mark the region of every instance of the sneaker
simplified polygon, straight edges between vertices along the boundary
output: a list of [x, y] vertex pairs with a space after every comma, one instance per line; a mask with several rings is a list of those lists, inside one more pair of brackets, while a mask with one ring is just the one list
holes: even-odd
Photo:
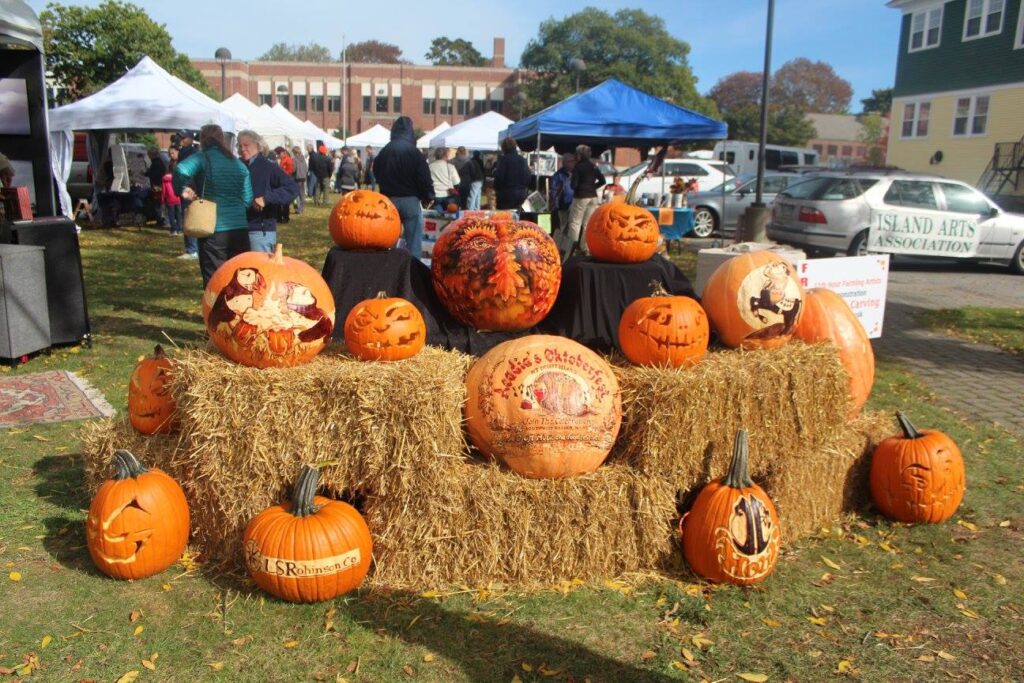
[[194, 260], [198, 259], [198, 253], [184, 253], [176, 257], [176, 258], [180, 260]]

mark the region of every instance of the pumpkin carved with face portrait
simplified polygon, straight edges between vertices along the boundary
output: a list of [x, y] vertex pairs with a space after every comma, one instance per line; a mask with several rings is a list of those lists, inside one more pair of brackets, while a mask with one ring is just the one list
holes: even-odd
[[176, 404], [168, 386], [173, 366], [160, 345], [156, 345], [152, 358], [143, 358], [138, 362], [131, 375], [128, 387], [128, 412], [131, 425], [140, 433], [149, 435], [167, 433], [177, 428]]
[[344, 249], [357, 250], [387, 250], [395, 244], [401, 233], [401, 220], [397, 209], [388, 197], [380, 193], [368, 190], [354, 190], [343, 195], [334, 206], [329, 218], [329, 231], [335, 243]]
[[722, 480], [710, 483], [702, 489], [691, 509], [680, 522], [684, 556], [693, 571], [708, 580], [739, 585], [748, 585], [761, 581], [773, 571], [779, 555], [781, 539], [780, 522], [773, 503], [764, 491], [750, 479], [748, 467], [748, 439], [746, 431], [741, 429], [737, 434], [729, 472]]
[[350, 352], [359, 359], [370, 361], [393, 361], [409, 358], [417, 354], [424, 346], [426, 334], [424, 319], [414, 304], [402, 298], [388, 298], [386, 292], [379, 292], [376, 298], [360, 302], [351, 310], [346, 318], [343, 329], [346, 343]]
[[659, 282], [653, 282], [651, 296], [638, 299], [629, 305], [623, 313], [618, 329], [619, 344], [623, 353], [633, 364], [678, 367], [689, 367], [700, 361], [706, 355], [709, 339], [709, 326], [706, 314], [698, 302], [690, 297], [670, 295]]
[[115, 477], [103, 483], [92, 500], [86, 520], [87, 548], [97, 568], [109, 576], [121, 579], [140, 579], [161, 572], [178, 560], [184, 550], [189, 534], [189, 509], [182, 489], [173, 479], [159, 469], [147, 469], [127, 450], [119, 450], [114, 453]]
[[585, 237], [588, 249], [595, 260], [613, 263], [638, 263], [650, 259], [657, 250], [660, 237], [660, 230], [651, 212], [641, 207], [623, 202], [611, 202], [602, 205], [593, 213], [586, 227]]
[[547, 315], [555, 301], [561, 281], [561, 259], [553, 239], [533, 223], [506, 218], [471, 216], [454, 221], [442, 231], [433, 249], [432, 270], [434, 288], [445, 307], [462, 323], [484, 331], [519, 331], [535, 325]]

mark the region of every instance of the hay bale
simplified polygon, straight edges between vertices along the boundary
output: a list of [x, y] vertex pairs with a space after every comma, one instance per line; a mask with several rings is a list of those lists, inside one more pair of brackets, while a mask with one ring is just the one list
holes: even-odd
[[180, 435], [156, 435], [147, 437], [136, 432], [125, 417], [115, 417], [107, 419], [87, 422], [83, 425], [80, 436], [85, 474], [85, 484], [90, 493], [94, 493], [104, 481], [112, 477], [114, 473], [112, 462], [114, 452], [122, 448], [131, 451], [144, 465], [161, 469], [180, 482], [188, 481], [190, 472], [180, 470], [176, 457]]

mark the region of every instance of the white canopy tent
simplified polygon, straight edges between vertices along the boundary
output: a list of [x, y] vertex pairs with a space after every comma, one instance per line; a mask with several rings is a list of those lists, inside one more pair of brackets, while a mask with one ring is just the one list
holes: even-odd
[[417, 140], [416, 145], [418, 149], [426, 149], [430, 147], [430, 140], [435, 136], [451, 128], [451, 124], [445, 121], [433, 129], [427, 132]]
[[499, 148], [499, 134], [515, 122], [496, 112], [491, 111], [462, 122], [434, 136], [430, 141], [430, 148], [446, 147], [450, 148], [465, 147], [471, 150], [495, 150]]
[[331, 150], [341, 149], [344, 145], [343, 141], [328, 133], [310, 121], [307, 120], [302, 122], [303, 126], [306, 130], [314, 135], [316, 139], [322, 140], [327, 148]]
[[267, 109], [262, 109], [243, 95], [235, 93], [220, 105], [236, 116], [240, 127], [248, 128], [259, 134], [270, 147], [285, 146], [290, 148], [295, 145], [302, 145], [304, 138], [294, 136], [297, 131], [293, 131]]
[[[264, 104], [259, 106], [259, 111], [264, 115], [276, 121], [286, 129], [290, 138], [299, 144], [304, 148], [308, 144], [313, 144], [316, 138], [294, 117], [283, 107], [277, 104], [273, 107]], [[283, 111], [287, 115], [281, 115]]]
[[[139, 63], [119, 79], [96, 93], [77, 102], [50, 110], [49, 119], [51, 154], [57, 158], [70, 160], [74, 131], [89, 131], [88, 155], [95, 178], [112, 132], [159, 131], [199, 128], [207, 124], [218, 124], [230, 135], [238, 131], [235, 117], [214, 100], [166, 71], [148, 56], [144, 56]], [[62, 213], [71, 216], [72, 209], [66, 187], [71, 165], [63, 165], [57, 181]]]
[[345, 145], [349, 147], [361, 148], [369, 145], [378, 148], [385, 146], [391, 139], [391, 131], [378, 123], [366, 131], [349, 137], [345, 139]]

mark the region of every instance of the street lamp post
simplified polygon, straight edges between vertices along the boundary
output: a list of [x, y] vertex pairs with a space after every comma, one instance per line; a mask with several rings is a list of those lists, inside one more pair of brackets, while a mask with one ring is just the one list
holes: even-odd
[[222, 102], [226, 97], [226, 64], [231, 61], [232, 57], [230, 50], [224, 47], [220, 47], [215, 52], [215, 58], [221, 67], [221, 96]]
[[347, 100], [348, 80], [347, 49], [345, 34], [343, 32], [342, 37], [343, 48], [342, 49], [342, 112], [341, 120], [342, 132], [342, 139], [346, 139], [349, 135], [348, 120], [348, 104]]
[[579, 93], [580, 81], [580, 74], [586, 70], [586, 64], [584, 60], [580, 58], [573, 58], [570, 62], [570, 68], [575, 74], [575, 92]]
[[516, 92], [515, 98], [518, 104], [519, 119], [522, 119], [524, 114], [524, 108], [529, 98], [526, 92], [522, 90]]
[[755, 186], [755, 201], [748, 206], [741, 218], [736, 234], [738, 241], [767, 242], [766, 227], [771, 217], [771, 210], [763, 203], [763, 190], [768, 121], [769, 97], [769, 88], [774, 10], [774, 0], [768, 0], [764, 64], [762, 83], [757, 176]]

